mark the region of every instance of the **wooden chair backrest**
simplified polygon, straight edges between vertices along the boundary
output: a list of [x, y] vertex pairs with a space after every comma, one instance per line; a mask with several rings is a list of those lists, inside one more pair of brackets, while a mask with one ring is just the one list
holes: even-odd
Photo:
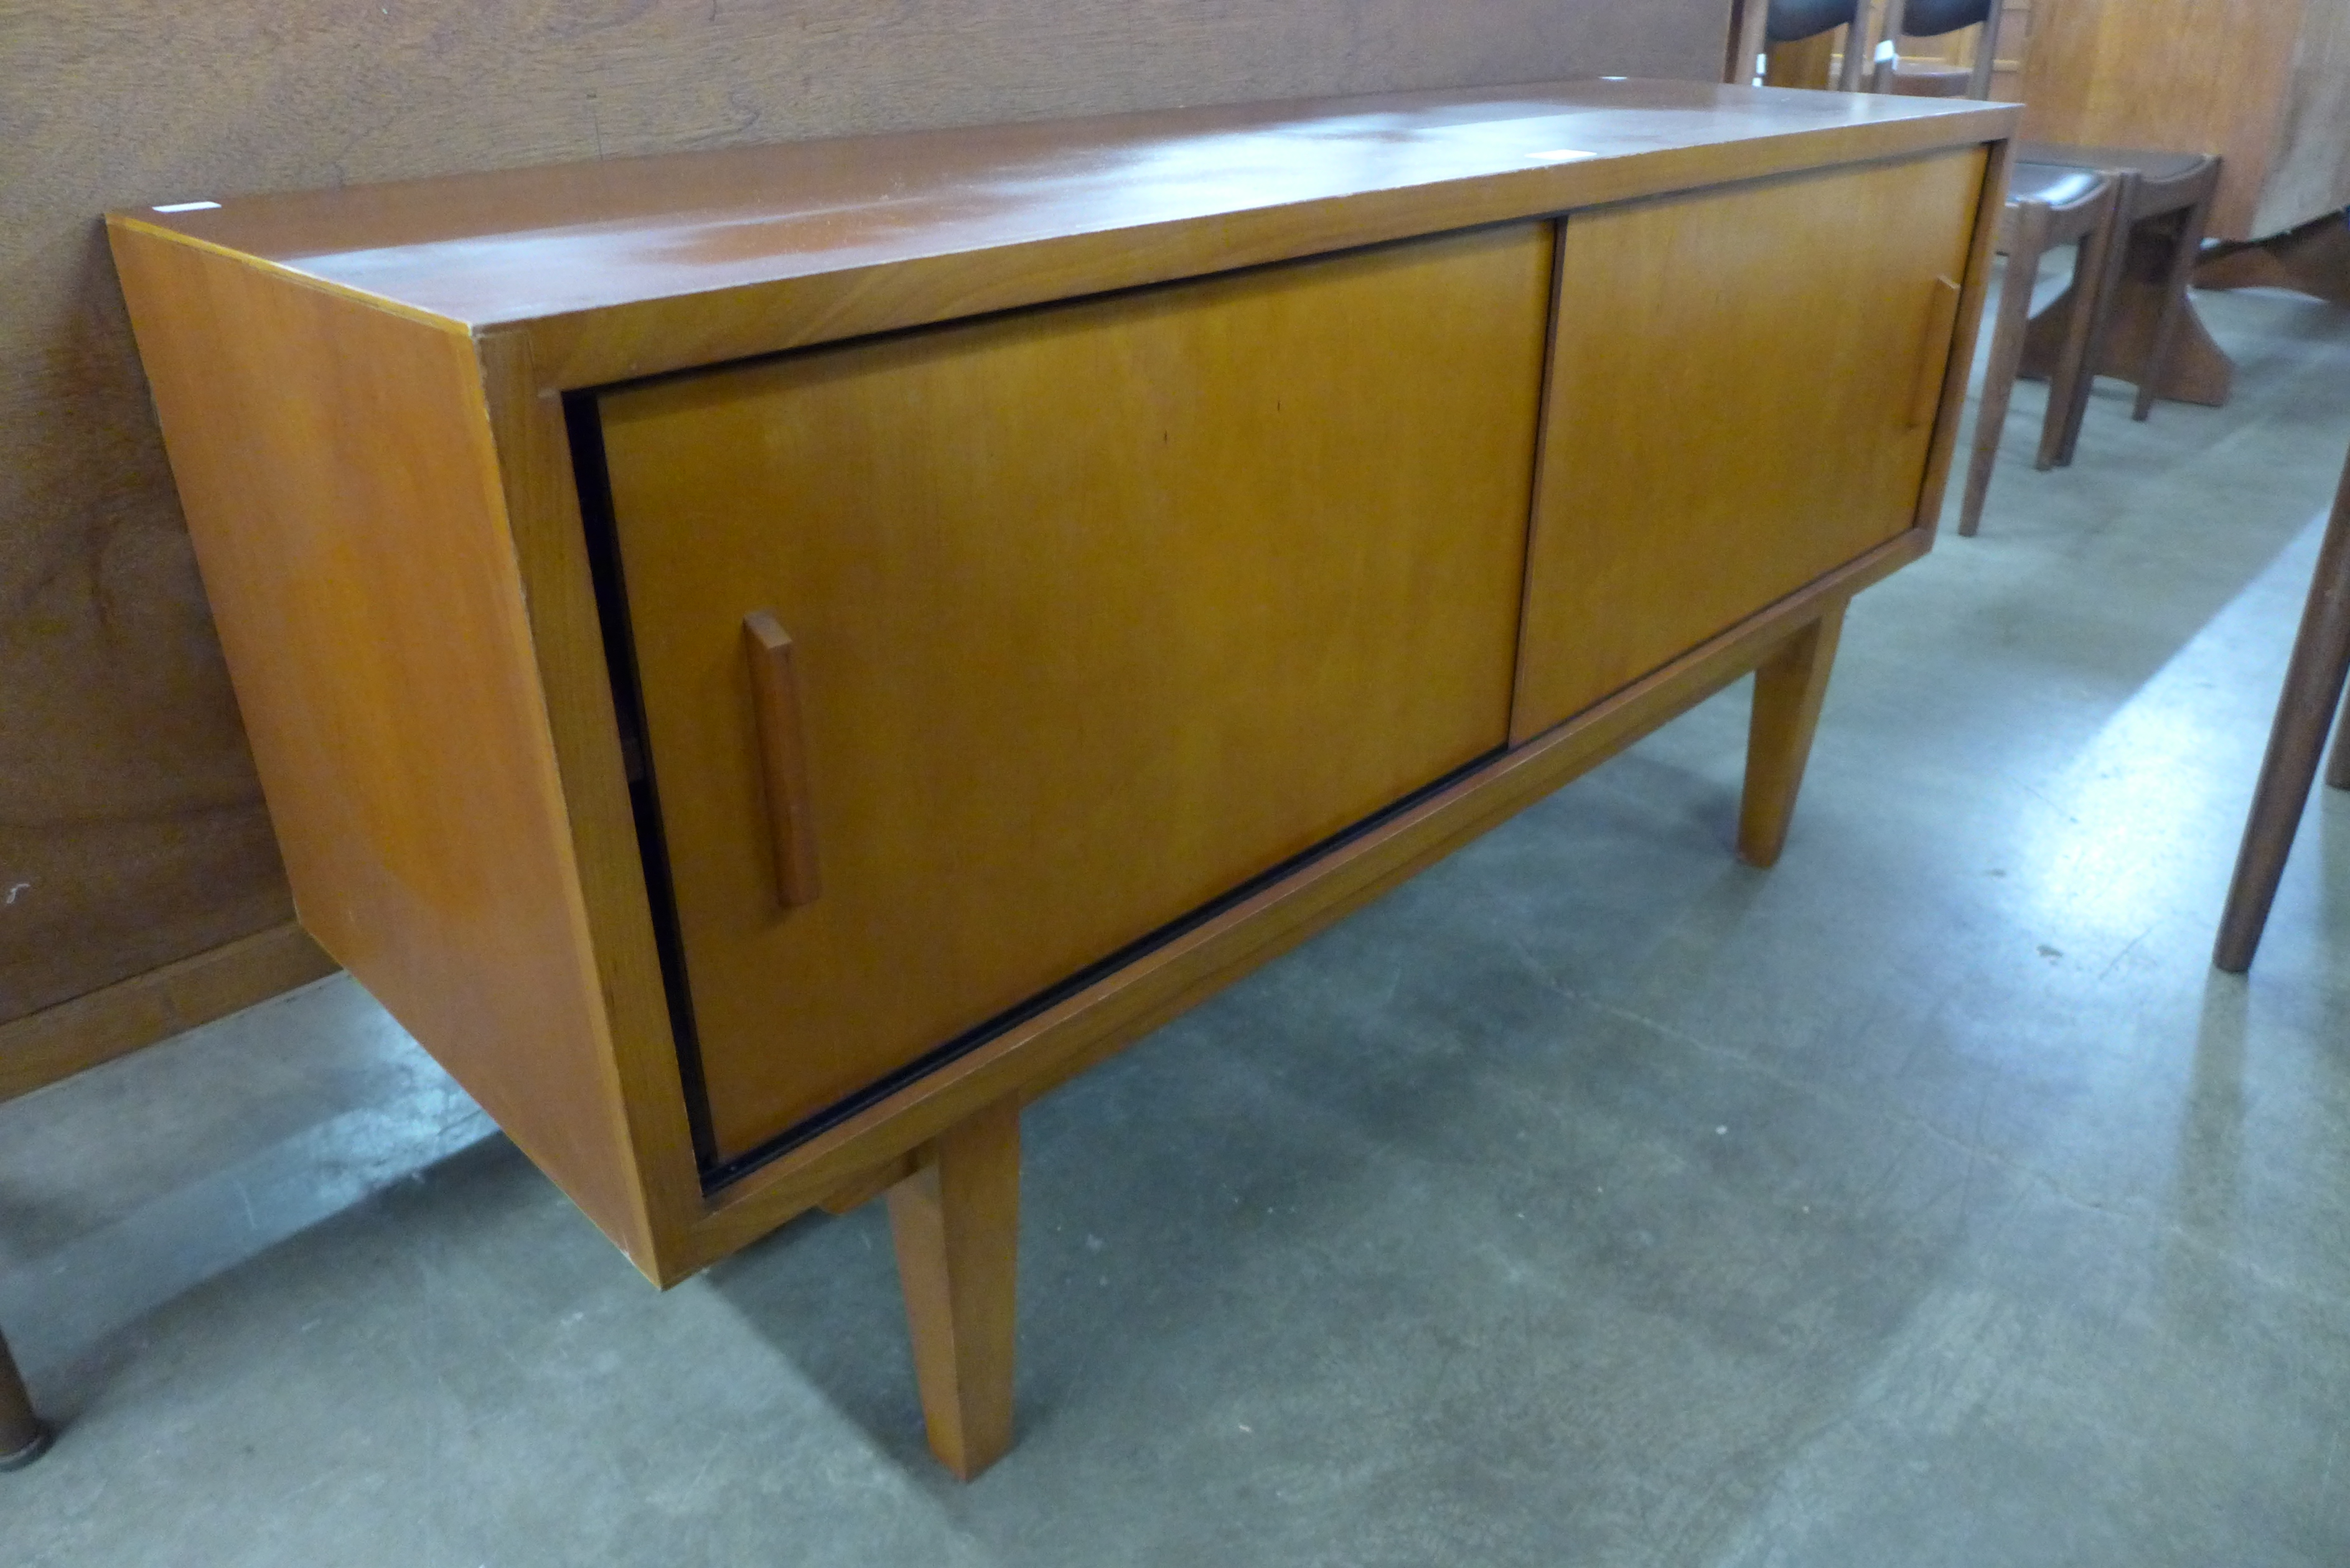
[[1847, 27], [1847, 41], [1835, 85], [1840, 90], [1860, 90], [1864, 64], [1870, 57], [1867, 36], [1871, 14], [1869, 0], [1743, 0], [1729, 80], [1746, 84], [1757, 79], [1764, 55], [1771, 45], [1797, 42], [1820, 36], [1840, 26]]
[[1989, 98], [2002, 8], [2001, 0], [1886, 0], [1883, 36], [1891, 57], [1876, 59], [1870, 89], [1878, 92], [1897, 91], [1898, 40], [1904, 36], [1936, 36], [1975, 26], [1982, 29], [1975, 41], [1974, 57], [1964, 96], [1977, 99]]

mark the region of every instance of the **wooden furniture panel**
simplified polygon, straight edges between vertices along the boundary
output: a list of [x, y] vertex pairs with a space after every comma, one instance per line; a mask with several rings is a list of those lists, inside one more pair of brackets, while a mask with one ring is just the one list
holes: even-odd
[[2064, 0], [2036, 14], [2024, 78], [2025, 136], [2035, 141], [2220, 154], [2224, 159], [2221, 189], [2210, 221], [2210, 236], [2237, 242], [2269, 237], [2350, 203], [2350, 0]]
[[1930, 102], [1905, 114], [1866, 99], [1741, 90], [1698, 83], [1595, 80], [1467, 91], [1212, 108], [525, 170], [390, 184], [353, 200], [325, 192], [256, 197], [168, 218], [173, 233], [274, 264], [298, 276], [482, 331], [523, 328], [545, 386], [585, 388], [917, 325], [1651, 195], [1938, 149], [1977, 139], [1981, 106]]
[[1914, 525], [1973, 234], [1973, 203], [1984, 182], [1983, 152], [1969, 150], [1572, 215], [1559, 250], [1559, 319], [1530, 565], [1513, 739], [1537, 734], [1767, 604]]
[[222, 946], [157, 968], [98, 991], [0, 1024], [0, 1100], [13, 1098], [335, 972], [338, 966], [296, 922], [290, 919]]
[[630, 1254], [649, 1260], [648, 1225], [614, 1077], [604, 1008], [584, 940], [583, 911], [506, 516], [474, 344], [467, 334], [313, 287], [288, 287], [269, 273], [120, 220], [112, 234], [136, 331], [304, 925], [447, 1066], [523, 1148]]
[[[1550, 226], [1523, 225], [921, 332], [608, 396], [602, 420], [650, 737], [719, 1154], [732, 1157], [1504, 742], [1550, 282]], [[822, 895], [795, 909], [782, 904], [769, 857], [741, 627], [770, 610], [794, 640]]]
[[[1360, 908], [1782, 653], [1792, 637], [1832, 614], [1854, 595], [1929, 553], [1930, 535], [1915, 529], [1840, 568], [1565, 722], [1482, 765], [1053, 1006], [905, 1086], [777, 1159], [718, 1189], [679, 1251], [681, 1273], [717, 1261], [809, 1207], [854, 1207], [902, 1177], [910, 1150], [1009, 1094], [1035, 1100]], [[1800, 771], [1766, 758], [1763, 772], [1775, 778]], [[1781, 737], [1801, 740], [1791, 725], [1777, 727]]]

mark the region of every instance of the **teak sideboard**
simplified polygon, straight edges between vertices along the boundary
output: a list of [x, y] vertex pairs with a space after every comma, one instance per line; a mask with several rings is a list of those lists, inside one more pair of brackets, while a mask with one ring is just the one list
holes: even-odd
[[1928, 549], [1953, 442], [2016, 111], [2001, 106], [1678, 83], [1606, 80], [1142, 115], [609, 161], [113, 213], [111, 244], [303, 921], [655, 1282], [671, 1283], [806, 1210], [889, 1195], [932, 1449], [968, 1476], [1009, 1445], [1019, 1107], [1751, 670], [1758, 673], [1740, 850], [1767, 866], [1782, 846], [1847, 599]]

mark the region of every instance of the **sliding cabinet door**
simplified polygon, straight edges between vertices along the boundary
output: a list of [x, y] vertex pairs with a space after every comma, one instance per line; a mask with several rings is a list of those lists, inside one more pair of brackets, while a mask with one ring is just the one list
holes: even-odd
[[1533, 223], [1190, 283], [844, 346], [607, 395], [600, 412], [658, 800], [717, 1154], [737, 1158], [1505, 742], [1552, 265], [1550, 227]]
[[1979, 147], [1576, 213], [1563, 225], [1557, 327], [1513, 735], [1521, 741], [1548, 729], [1797, 588], [1914, 524], [1986, 160]]

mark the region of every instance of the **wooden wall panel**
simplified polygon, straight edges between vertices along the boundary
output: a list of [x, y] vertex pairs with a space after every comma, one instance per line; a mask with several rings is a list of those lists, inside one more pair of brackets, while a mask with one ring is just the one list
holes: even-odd
[[2212, 237], [2237, 240], [2262, 237], [2254, 220], [2291, 99], [2291, 73], [2306, 7], [2350, 9], [2344, 0], [2071, 0], [2045, 5], [2035, 20], [2024, 76], [2024, 137], [2032, 140], [2220, 153], [2226, 161], [2208, 231]]
[[1729, 0], [400, 0], [61, 1], [0, 12], [0, 175], [10, 219], [0, 230], [0, 1021], [19, 1017], [283, 921], [289, 906], [105, 251], [97, 215], [110, 206], [685, 148], [1207, 102], [1617, 73], [1713, 79], [1720, 73]]

